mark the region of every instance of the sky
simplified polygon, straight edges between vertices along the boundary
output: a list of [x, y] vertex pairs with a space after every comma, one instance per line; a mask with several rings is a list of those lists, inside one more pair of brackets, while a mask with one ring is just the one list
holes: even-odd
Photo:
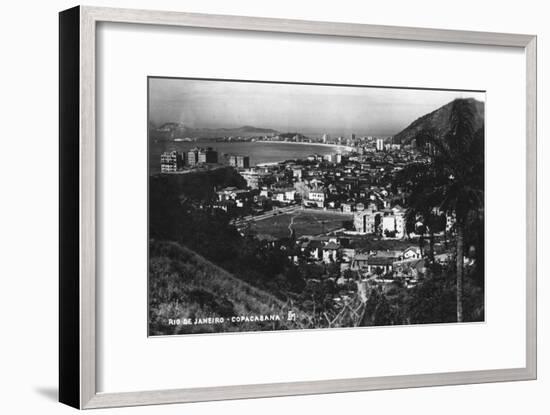
[[149, 120], [157, 125], [167, 122], [177, 122], [193, 128], [234, 128], [247, 125], [262, 128], [271, 128], [281, 132], [321, 133], [338, 134], [391, 135], [396, 134], [416, 119], [458, 98], [473, 98], [485, 102], [485, 93], [478, 92], [366, 87], [283, 84], [234, 81], [149, 78]]

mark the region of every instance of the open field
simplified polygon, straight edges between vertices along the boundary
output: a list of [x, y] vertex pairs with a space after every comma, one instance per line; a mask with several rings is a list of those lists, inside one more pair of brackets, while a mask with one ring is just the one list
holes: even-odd
[[290, 236], [292, 228], [295, 231], [296, 237], [307, 235], [316, 235], [342, 228], [344, 226], [344, 222], [353, 220], [353, 215], [347, 215], [319, 210], [296, 210], [295, 212], [277, 215], [251, 223], [251, 229], [260, 234], [267, 234], [277, 238], [282, 238]]

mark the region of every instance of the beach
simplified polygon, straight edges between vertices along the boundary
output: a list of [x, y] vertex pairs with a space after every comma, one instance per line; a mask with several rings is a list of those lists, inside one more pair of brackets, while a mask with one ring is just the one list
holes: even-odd
[[318, 154], [322, 156], [339, 153], [343, 153], [351, 151], [351, 147], [339, 145], [319, 143], [303, 143], [276, 141], [264, 141], [244, 142], [240, 141], [232, 142], [219, 142], [212, 140], [204, 140], [197, 142], [168, 141], [164, 142], [151, 142], [149, 146], [149, 170], [152, 175], [160, 171], [160, 156], [163, 152], [177, 150], [175, 151], [186, 152], [195, 147], [211, 147], [218, 152], [218, 161], [224, 164], [226, 155], [231, 154], [245, 155], [249, 157], [251, 166], [265, 165], [274, 164], [293, 159], [303, 159], [312, 154]]
[[309, 146], [317, 146], [329, 148], [334, 148], [340, 152], [349, 152], [353, 151], [353, 147], [339, 144], [321, 143], [298, 142], [282, 141], [257, 140], [257, 143], [280, 144], [304, 145]]

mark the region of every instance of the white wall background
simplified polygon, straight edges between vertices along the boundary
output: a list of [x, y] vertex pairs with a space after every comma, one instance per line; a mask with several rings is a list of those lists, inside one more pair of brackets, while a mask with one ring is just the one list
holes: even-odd
[[[2, 333], [0, 345], [0, 409], [2, 413], [68, 413], [72, 410], [57, 403], [57, 180], [58, 170], [57, 119], [57, 65], [58, 53], [57, 12], [77, 4], [66, 0], [54, 0], [46, 2], [10, 2], [3, 5], [0, 38], [1, 73], [0, 102], [1, 107], [0, 172], [2, 199], [0, 206], [0, 314]], [[546, 349], [549, 330], [544, 317], [549, 310], [544, 300], [550, 293], [544, 277], [549, 263], [544, 258], [548, 221], [544, 214], [548, 193], [543, 190], [547, 172], [542, 163], [550, 158], [545, 138], [550, 138], [543, 127], [545, 115], [544, 98], [550, 96], [549, 86], [545, 84], [544, 71], [550, 50], [545, 40], [550, 37], [549, 15], [544, 2], [534, 0], [445, 2], [436, 0], [350, 1], [281, 0], [269, 2], [249, 0], [189, 0], [185, 2], [172, 0], [92, 1], [95, 5], [319, 20], [537, 34], [539, 38], [539, 355], [539, 377], [537, 381], [299, 397], [105, 410], [101, 413], [210, 414], [272, 414], [305, 412], [323, 414], [347, 411], [376, 413], [439, 414], [491, 413], [508, 414], [526, 413], [545, 414], [550, 406], [547, 395], [550, 386], [548, 361]]]

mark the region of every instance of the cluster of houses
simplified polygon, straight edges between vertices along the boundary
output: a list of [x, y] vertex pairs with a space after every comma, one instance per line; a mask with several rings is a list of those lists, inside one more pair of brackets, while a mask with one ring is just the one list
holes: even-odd
[[419, 273], [424, 273], [424, 261], [420, 249], [415, 246], [410, 246], [402, 250], [375, 251], [360, 253], [354, 256], [350, 269], [365, 272], [370, 275], [386, 275], [391, 274], [396, 277], [403, 277], [408, 276], [417, 277]]
[[[376, 153], [364, 155], [353, 154], [349, 155], [335, 154], [324, 155], [314, 154], [303, 160], [281, 162], [276, 164], [242, 168], [237, 168], [250, 190], [260, 190], [269, 198], [282, 204], [299, 203], [307, 207], [337, 210], [351, 214], [365, 210], [365, 204], [372, 202], [386, 209], [403, 201], [404, 197], [402, 189], [398, 188], [396, 192], [391, 190], [391, 179], [394, 173], [404, 167], [410, 159], [408, 153]], [[385, 230], [399, 233], [401, 226], [398, 218], [393, 230]], [[364, 229], [361, 233], [368, 233]], [[389, 218], [385, 221], [389, 223]]]
[[212, 207], [223, 210], [227, 212], [234, 207], [239, 208], [243, 208], [247, 204], [251, 203], [255, 199], [249, 189], [239, 189], [236, 187], [227, 187], [216, 192], [217, 200]]
[[[260, 217], [275, 207], [283, 210], [296, 208], [313, 209], [322, 209], [341, 213], [352, 220], [353, 227], [339, 232], [314, 236], [301, 236], [296, 242], [300, 253], [294, 256], [294, 261], [305, 260], [312, 263], [339, 264], [341, 275], [348, 269], [361, 278], [404, 278], [412, 282], [424, 273], [425, 261], [418, 247], [409, 246], [404, 249], [380, 250], [369, 250], [354, 242], [371, 238], [402, 240], [406, 235], [405, 204], [406, 196], [402, 188], [393, 186], [393, 178], [398, 171], [411, 162], [423, 162], [423, 155], [393, 143], [372, 139], [352, 154], [312, 155], [304, 159], [251, 167], [249, 157], [242, 155], [228, 155], [228, 164], [237, 170], [246, 183], [246, 188], [228, 187], [216, 190], [216, 198], [212, 206], [230, 213], [243, 222]], [[166, 163], [170, 164], [177, 154], [165, 154]], [[447, 229], [453, 224], [453, 218], [447, 218]], [[271, 242], [276, 243], [277, 239], [271, 236]]]
[[[402, 188], [392, 186], [391, 177], [403, 162], [401, 152], [385, 153], [359, 157], [359, 161], [352, 161], [353, 156], [331, 155], [330, 162], [328, 157], [314, 154], [308, 157], [308, 161], [289, 161], [268, 165], [249, 167], [246, 156], [231, 156], [230, 163], [239, 173], [246, 183], [246, 191], [230, 188], [219, 190], [216, 206], [226, 211], [231, 209], [248, 207], [245, 214], [253, 212], [260, 214], [263, 210], [294, 205], [314, 209], [323, 209], [350, 215], [353, 221], [353, 231], [360, 235], [372, 235], [386, 239], [402, 239], [406, 234], [405, 208], [403, 207], [406, 197]], [[373, 162], [381, 154], [387, 157], [392, 154], [399, 162], [381, 161]], [[447, 230], [451, 229], [455, 218], [447, 217]], [[385, 171], [389, 176], [383, 176]]]
[[[341, 275], [347, 270], [351, 270], [357, 279], [365, 279], [372, 278], [392, 280], [398, 278], [414, 282], [420, 278], [425, 272], [425, 260], [419, 247], [410, 245], [403, 249], [381, 250], [370, 250], [355, 247], [353, 239], [337, 236], [305, 236], [298, 239], [297, 244], [299, 254], [295, 253], [291, 259], [297, 263], [302, 261], [325, 264], [339, 263]], [[438, 258], [443, 262], [447, 258]]]

